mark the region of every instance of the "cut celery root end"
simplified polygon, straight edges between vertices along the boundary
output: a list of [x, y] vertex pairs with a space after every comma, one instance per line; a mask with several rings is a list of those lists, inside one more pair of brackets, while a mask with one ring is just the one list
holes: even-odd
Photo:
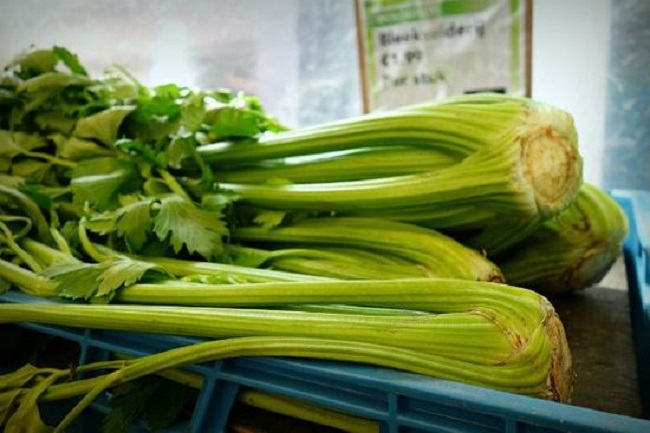
[[551, 344], [551, 366], [547, 381], [547, 394], [545, 397], [551, 400], [570, 403], [573, 390], [575, 376], [574, 372], [572, 359], [563, 324], [550, 302], [544, 299], [546, 315], [544, 322], [545, 329]]
[[540, 104], [536, 104], [530, 107], [527, 120], [522, 127], [521, 142], [521, 154], [523, 165], [523, 175], [533, 188], [535, 199], [540, 215], [544, 218], [555, 215], [565, 208], [575, 197], [582, 182], [582, 160], [579, 153], [577, 132], [571, 115], [561, 110]]

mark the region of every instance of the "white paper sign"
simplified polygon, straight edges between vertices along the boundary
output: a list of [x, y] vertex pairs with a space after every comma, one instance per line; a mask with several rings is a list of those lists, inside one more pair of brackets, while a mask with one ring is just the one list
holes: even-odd
[[525, 29], [525, 2], [521, 0], [358, 0], [359, 21], [362, 51], [362, 75], [367, 111], [383, 110], [432, 99], [478, 91], [494, 91], [522, 95], [526, 94]]

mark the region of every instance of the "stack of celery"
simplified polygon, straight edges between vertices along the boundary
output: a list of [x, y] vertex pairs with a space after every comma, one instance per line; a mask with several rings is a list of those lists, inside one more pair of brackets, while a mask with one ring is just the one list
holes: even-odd
[[[224, 90], [194, 90], [173, 85], [149, 88], [118, 67], [97, 78], [90, 77], [76, 56], [63, 47], [24, 53], [7, 67], [0, 82], [0, 281], [4, 290], [19, 290], [36, 297], [68, 299], [64, 303], [0, 304], [0, 323], [35, 322], [71, 326], [206, 337], [206, 342], [139, 359], [112, 361], [63, 370], [28, 366], [0, 378], [0, 425], [10, 432], [28, 423], [34, 432], [44, 428], [35, 402], [85, 396], [56, 429], [62, 432], [99, 393], [133, 379], [188, 364], [237, 356], [292, 356], [369, 363], [562, 402], [570, 400], [573, 377], [570, 354], [560, 319], [543, 294], [581, 289], [599, 280], [617, 257], [628, 228], [624, 213], [611, 198], [594, 186], [584, 184], [575, 128], [570, 114], [537, 101], [501, 95], [464, 96], [292, 131], [266, 115], [258, 99]], [[74, 371], [104, 371], [93, 379], [75, 380]]]

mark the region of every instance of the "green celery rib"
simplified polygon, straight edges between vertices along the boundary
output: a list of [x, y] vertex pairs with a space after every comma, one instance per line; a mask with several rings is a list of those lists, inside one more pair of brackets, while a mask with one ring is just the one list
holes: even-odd
[[[205, 161], [217, 166], [255, 162], [271, 159], [369, 147], [392, 146], [396, 145], [429, 148], [462, 158], [482, 147], [492, 134], [497, 134], [525, 113], [528, 102], [524, 100], [502, 100], [497, 96], [491, 104], [459, 103], [414, 107], [410, 109], [362, 116], [298, 130], [263, 136], [258, 143], [219, 143], [199, 147], [198, 151]], [[486, 141], [476, 139], [488, 137]]]
[[318, 249], [290, 249], [274, 250], [269, 254], [269, 258], [265, 264], [269, 268], [288, 272], [344, 279], [372, 279], [418, 277], [427, 276], [427, 271], [412, 263], [396, 259], [386, 264], [388, 256], [369, 252], [350, 249], [334, 249], [322, 247]]
[[334, 314], [281, 310], [222, 309], [217, 308], [139, 306], [123, 305], [102, 306], [92, 305], [53, 305], [60, 308], [50, 308], [46, 305], [14, 305], [0, 305], [1, 321], [37, 321], [43, 323], [62, 325], [68, 321], [70, 326], [131, 331], [143, 330], [147, 332], [215, 338], [254, 336], [285, 336], [323, 338], [345, 341], [367, 342], [405, 348], [424, 353], [440, 353], [451, 359], [459, 359], [478, 364], [500, 364], [514, 356], [511, 336], [503, 333], [499, 327], [482, 315], [459, 313], [440, 315], [400, 316], [382, 316], [343, 314]]
[[[499, 268], [477, 252], [466, 247], [449, 237], [432, 230], [398, 222], [373, 218], [351, 217], [332, 217], [330, 218], [309, 218], [271, 229], [256, 227], [238, 227], [233, 232], [233, 237], [241, 242], [268, 245], [278, 251], [268, 258], [269, 263], [281, 270], [300, 270], [307, 272], [310, 267], [318, 267], [318, 259], [328, 264], [327, 253], [350, 255], [351, 259], [364, 260], [363, 251], [386, 255], [401, 261], [381, 262], [377, 257], [367, 257], [367, 263], [360, 262], [358, 274], [362, 276], [367, 268], [374, 269], [373, 263], [377, 263], [378, 275], [385, 277], [406, 276], [433, 276], [485, 281], [503, 281]], [[308, 251], [302, 252], [291, 249], [292, 247], [308, 247], [319, 251], [325, 249], [321, 257], [315, 257]], [[327, 267], [328, 274], [323, 276], [344, 278], [335, 268]], [[346, 272], [348, 268], [354, 268], [354, 263], [345, 263], [342, 256], [339, 272]], [[333, 247], [343, 247], [348, 250], [327, 250]], [[336, 257], [332, 256], [328, 262], [336, 264]], [[353, 254], [355, 250], [361, 252], [360, 256]], [[301, 265], [300, 256], [306, 259]], [[289, 269], [282, 266], [283, 262], [288, 265]]]
[[[545, 374], [531, 373], [530, 365], [513, 367], [506, 365], [496, 368], [488, 366], [476, 366], [467, 363], [451, 361], [441, 356], [421, 354], [413, 351], [366, 343], [343, 343], [331, 340], [287, 337], [242, 337], [237, 338], [199, 343], [140, 358], [127, 363], [121, 370], [123, 381], [133, 380], [148, 374], [153, 374], [172, 368], [219, 359], [246, 356], [270, 356], [303, 357], [356, 362], [394, 368], [441, 378], [460, 381], [480, 386], [485, 386], [511, 392], [549, 398]], [[50, 386], [43, 396], [43, 400], [48, 401], [65, 399], [85, 394], [103, 380], [103, 376]], [[566, 400], [566, 395], [558, 396], [557, 400]]]
[[256, 165], [240, 167], [220, 168], [214, 172], [215, 180], [221, 182], [244, 183], [264, 183], [271, 179], [286, 179], [294, 183], [333, 182], [395, 176], [405, 174], [426, 172], [446, 167], [460, 161], [459, 158], [432, 150], [403, 147], [388, 147], [384, 148], [369, 148], [316, 155], [309, 157], [297, 157], [284, 160], [271, 160], [262, 162]]
[[0, 277], [13, 284], [17, 285], [25, 292], [31, 295], [41, 297], [56, 297], [58, 294], [57, 283], [51, 281], [46, 278], [41, 277], [19, 266], [13, 264], [0, 258]]
[[[485, 386], [506, 391], [562, 400], [569, 396], [556, 394], [547, 381], [551, 362], [548, 347], [544, 347], [544, 339], [538, 339], [527, 350], [524, 362], [512, 362], [495, 366], [474, 364], [435, 354], [423, 354], [416, 351], [369, 343], [340, 341], [315, 338], [275, 337], [241, 337], [195, 344], [145, 357], [127, 364], [121, 371], [123, 380], [132, 380], [147, 374], [153, 374], [166, 369], [223, 358], [247, 356], [266, 356], [305, 357], [356, 362], [395, 368], [445, 379], [459, 381], [480, 386]], [[44, 396], [45, 400], [69, 398], [86, 392], [102, 378], [93, 378], [50, 387]], [[533, 356], [531, 348], [539, 351], [539, 356]]]
[[351, 305], [412, 309], [439, 313], [444, 312], [461, 312], [475, 305], [476, 299], [480, 299], [482, 305], [492, 308], [507, 310], [510, 316], [538, 314], [540, 296], [527, 290], [496, 283], [478, 282], [444, 278], [409, 278], [389, 280], [334, 280], [315, 282], [276, 282], [217, 285], [186, 283], [148, 284], [138, 284], [122, 289], [118, 296], [120, 302], [184, 305], [252, 307], [307, 303], [341, 303]]
[[36, 203], [30, 198], [15, 188], [0, 184], [0, 203], [8, 202], [12, 205], [16, 205], [29, 216], [37, 230], [38, 236], [43, 242], [52, 242], [53, 240], [49, 230], [49, 226], [45, 217]]
[[241, 254], [253, 254], [261, 259], [259, 265], [265, 269], [269, 269], [306, 275], [317, 275], [323, 277], [346, 279], [373, 279], [426, 276], [427, 272], [411, 262], [393, 256], [358, 249], [322, 247], [314, 248], [291, 248], [268, 250], [230, 245], [227, 251], [236, 259]]
[[198, 262], [169, 258], [132, 255], [127, 255], [134, 259], [152, 263], [159, 265], [172, 275], [178, 276], [201, 275], [228, 276], [241, 277], [251, 282], [295, 281], [323, 281], [327, 278], [315, 276], [293, 274], [288, 272], [282, 272], [273, 270], [250, 268], [239, 266], [210, 262]]

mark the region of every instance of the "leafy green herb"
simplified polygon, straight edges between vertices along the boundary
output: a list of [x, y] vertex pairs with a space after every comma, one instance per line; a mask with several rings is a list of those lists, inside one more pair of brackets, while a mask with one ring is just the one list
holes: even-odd
[[58, 46], [54, 46], [52, 52], [57, 58], [65, 64], [72, 73], [85, 76], [89, 76], [86, 70], [80, 63], [77, 55], [72, 53], [64, 47]]
[[117, 139], [118, 130], [124, 119], [137, 108], [133, 106], [120, 106], [108, 109], [91, 115], [91, 116], [79, 119], [73, 132], [74, 135], [81, 138], [94, 139], [107, 146], [112, 146]]
[[19, 191], [23, 192], [27, 196], [43, 210], [49, 213], [52, 208], [52, 199], [49, 195], [45, 193], [41, 184], [35, 183], [24, 183], [18, 187]]
[[49, 137], [55, 144], [57, 148], [57, 154], [61, 157], [73, 161], [77, 161], [112, 155], [112, 151], [92, 141], [73, 136], [69, 138], [62, 134], [53, 134]]
[[58, 61], [58, 58], [52, 50], [35, 50], [23, 54], [17, 57], [13, 62], [8, 65], [8, 68], [14, 71], [17, 76], [24, 80], [25, 80], [34, 76], [48, 72], [53, 72]]
[[166, 154], [170, 168], [180, 169], [182, 165], [183, 160], [193, 158], [196, 153], [197, 140], [191, 135], [183, 136], [174, 137], [167, 148]]
[[119, 235], [123, 236], [130, 251], [139, 251], [147, 240], [152, 227], [151, 210], [151, 206], [154, 200], [148, 199], [143, 199], [133, 201], [120, 208], [120, 214], [117, 220], [116, 229]]
[[166, 169], [167, 161], [165, 154], [161, 152], [156, 152], [152, 147], [144, 145], [140, 140], [122, 139], [115, 142], [115, 147], [132, 157], [132, 160], [136, 158], [155, 167], [162, 169]]
[[56, 72], [48, 72], [24, 81], [19, 85], [17, 91], [22, 92], [31, 93], [41, 91], [47, 91], [46, 97], [53, 96], [55, 92], [60, 92], [65, 88], [71, 86], [87, 86], [92, 84], [92, 80], [82, 76]]
[[60, 112], [52, 111], [45, 111], [35, 115], [35, 121], [39, 128], [44, 131], [50, 131], [59, 132], [67, 134], [70, 134], [75, 126], [76, 120]]
[[180, 119], [181, 109], [180, 105], [172, 98], [161, 96], [150, 96], [146, 95], [140, 97], [137, 101], [136, 108], [127, 121], [132, 134], [144, 142], [155, 142], [175, 132], [178, 128], [178, 120]]
[[181, 106], [181, 124], [184, 129], [191, 132], [198, 131], [201, 127], [203, 125], [206, 111], [206, 107], [203, 93], [197, 93], [191, 95], [185, 99]]
[[264, 126], [265, 116], [256, 112], [226, 106], [209, 111], [206, 115], [206, 121], [210, 126], [210, 130], [218, 141], [229, 138], [251, 138], [256, 136], [264, 130]]
[[123, 287], [131, 286], [141, 280], [148, 272], [164, 276], [164, 271], [154, 264], [123, 258], [115, 259], [95, 264], [83, 263], [66, 263], [56, 264], [46, 269], [42, 274], [59, 283], [59, 295], [66, 298], [90, 300], [96, 302], [109, 302], [115, 295], [116, 291]]
[[201, 209], [188, 200], [176, 195], [161, 199], [158, 214], [153, 218], [154, 225], [153, 230], [161, 241], [168, 239], [177, 254], [179, 253], [184, 245], [190, 254], [197, 253], [207, 259], [218, 257], [222, 252], [222, 238], [228, 234], [228, 229], [222, 219], [222, 213], [218, 211]]
[[288, 213], [289, 212], [283, 211], [262, 211], [255, 216], [253, 220], [255, 224], [267, 229], [274, 228], [281, 225]]
[[74, 201], [79, 204], [89, 203], [98, 210], [102, 210], [116, 208], [118, 204], [118, 194], [133, 192], [139, 187], [140, 179], [135, 165], [131, 162], [109, 157], [82, 160], [72, 171], [70, 187], [74, 195]]

